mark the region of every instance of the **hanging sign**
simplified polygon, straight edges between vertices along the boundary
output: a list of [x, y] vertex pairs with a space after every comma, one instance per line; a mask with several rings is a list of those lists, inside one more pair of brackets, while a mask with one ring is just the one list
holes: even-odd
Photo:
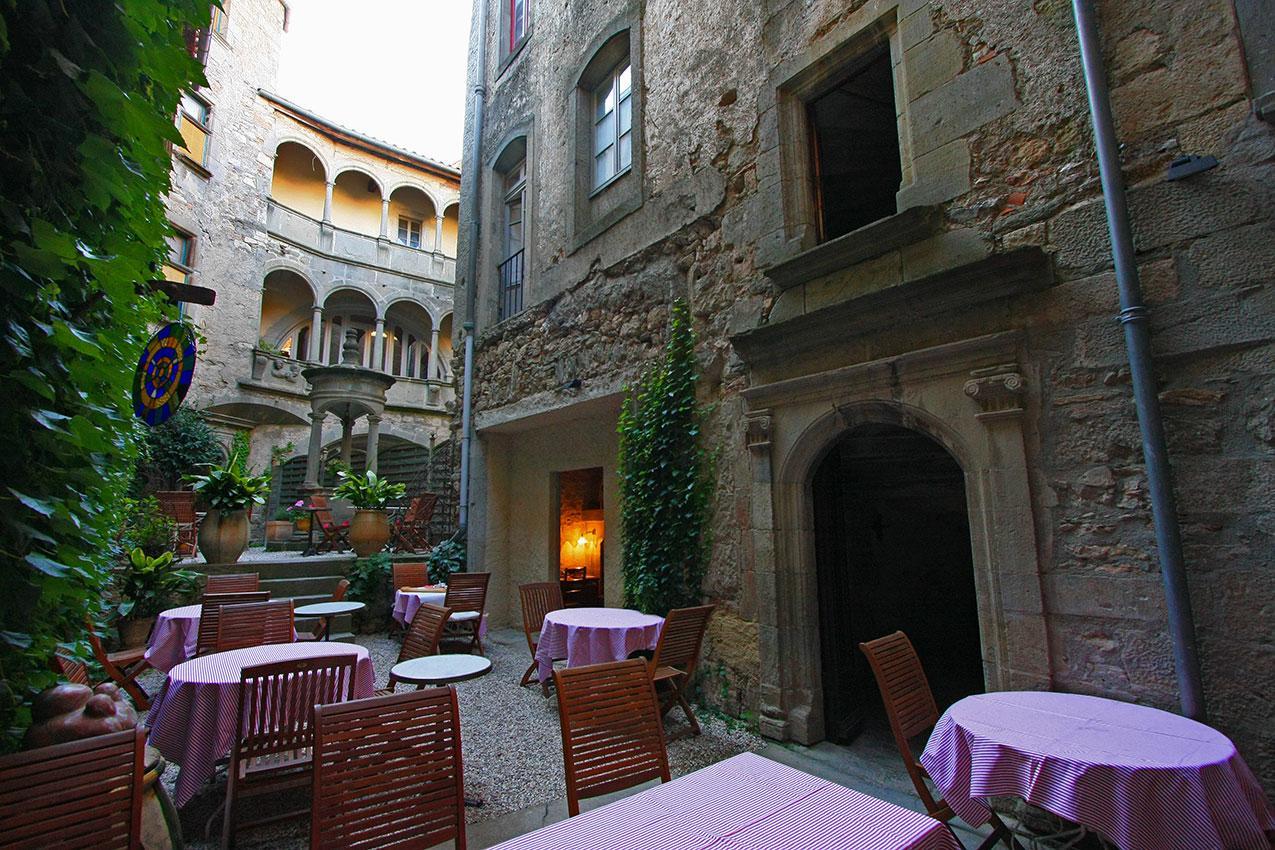
[[196, 343], [193, 331], [183, 323], [170, 323], [154, 335], [144, 350], [138, 364], [133, 385], [134, 414], [152, 427], [166, 421], [180, 406], [191, 384], [196, 360]]

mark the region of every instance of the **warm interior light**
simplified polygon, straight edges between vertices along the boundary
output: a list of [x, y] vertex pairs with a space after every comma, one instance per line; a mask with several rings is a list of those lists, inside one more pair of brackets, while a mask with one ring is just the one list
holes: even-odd
[[580, 547], [586, 546], [588, 541], [584, 535], [581, 535], [578, 539], [576, 545]]

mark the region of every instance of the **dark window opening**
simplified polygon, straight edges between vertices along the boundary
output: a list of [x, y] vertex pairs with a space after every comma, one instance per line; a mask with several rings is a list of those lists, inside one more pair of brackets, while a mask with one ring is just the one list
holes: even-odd
[[811, 132], [813, 175], [819, 215], [820, 241], [831, 240], [897, 212], [896, 195], [902, 178], [892, 68], [888, 45], [881, 45], [857, 70], [834, 88], [808, 103], [808, 115]]

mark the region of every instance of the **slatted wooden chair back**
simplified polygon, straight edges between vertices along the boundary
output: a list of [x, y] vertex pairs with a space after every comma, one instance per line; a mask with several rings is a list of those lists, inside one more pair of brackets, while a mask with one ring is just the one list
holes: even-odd
[[0, 848], [90, 848], [94, 850], [140, 850], [141, 808], [144, 768], [145, 729], [140, 727], [0, 757]]
[[419, 690], [345, 703], [316, 706], [310, 844], [312, 850], [337, 850], [378, 847], [431, 847], [453, 839], [458, 850], [466, 850], [461, 727], [455, 689], [450, 687]]
[[331, 601], [338, 602], [343, 601], [350, 586], [350, 580], [342, 578], [337, 584], [334, 590]]
[[260, 577], [258, 573], [245, 573], [241, 574], [209, 575], [204, 588], [204, 594], [217, 593], [231, 593], [252, 592], [260, 590]]
[[232, 768], [240, 776], [248, 761], [282, 753], [294, 754], [311, 748], [313, 741], [313, 707], [317, 704], [349, 701], [352, 697], [358, 656], [349, 655], [299, 659], [245, 667], [241, 671], [238, 720], [238, 739], [232, 751]]
[[449, 576], [444, 606], [454, 612], [471, 611], [483, 613], [486, 594], [491, 575], [490, 573], [454, 573]]
[[292, 599], [270, 601], [230, 604], [221, 606], [216, 651], [221, 652], [254, 646], [289, 643], [294, 642], [293, 611]]
[[398, 662], [435, 654], [446, 623], [451, 613], [449, 608], [429, 604], [422, 604], [414, 616], [400, 650]]
[[657, 778], [666, 783], [670, 777], [664, 738], [655, 692], [644, 659], [636, 658], [625, 661], [556, 670], [554, 676], [557, 687], [570, 816], [579, 814], [579, 800], [630, 787]]
[[198, 494], [193, 491], [160, 491], [155, 494], [160, 510], [179, 524], [192, 524], [197, 522], [197, 514], [195, 508]]
[[84, 620], [86, 634], [95, 659], [110, 680], [125, 690], [132, 699], [139, 710], [150, 710], [150, 696], [136, 680], [137, 676], [151, 665], [145, 658], [145, 649], [138, 648], [109, 653], [96, 632], [96, 627], [91, 617], [86, 614]]
[[197, 655], [215, 651], [220, 621], [221, 608], [225, 605], [269, 601], [270, 591], [256, 591], [252, 592], [217, 594], [205, 594], [202, 601], [199, 627], [197, 635]]
[[715, 609], [714, 605], [693, 607], [671, 610], [665, 619], [651, 664], [652, 668], [673, 667], [685, 673], [688, 681], [692, 678], [699, 661], [704, 633], [710, 618]]
[[393, 585], [396, 590], [405, 587], [419, 587], [429, 585], [428, 570], [426, 563], [395, 563], [392, 567], [392, 575]]
[[560, 582], [553, 581], [523, 584], [519, 586], [524, 632], [530, 648], [534, 656], [536, 644], [546, 615], [564, 607], [562, 592]]
[[909, 638], [901, 630], [891, 634], [859, 645], [866, 657], [877, 681], [895, 741], [919, 796], [931, 814], [947, 810], [945, 804], [935, 799], [925, 781], [926, 773], [912, 752], [910, 740], [930, 730], [938, 722], [940, 715], [921, 663]]
[[62, 650], [56, 650], [53, 661], [54, 670], [61, 678], [70, 683], [92, 686], [87, 667], [83, 662], [71, 656]]
[[317, 494], [310, 497], [309, 506], [316, 509], [313, 514], [314, 520], [318, 521], [321, 527], [328, 526], [336, 524], [331, 512], [328, 497], [324, 495]]

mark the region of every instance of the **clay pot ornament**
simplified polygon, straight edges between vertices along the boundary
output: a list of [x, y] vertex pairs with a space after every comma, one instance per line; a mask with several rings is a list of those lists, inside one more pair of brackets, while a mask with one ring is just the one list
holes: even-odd
[[91, 689], [88, 685], [65, 683], [46, 689], [35, 698], [32, 705], [33, 724], [26, 732], [24, 740], [26, 748], [35, 748], [107, 734], [136, 727], [138, 720], [135, 709], [116, 685], [108, 682]]

